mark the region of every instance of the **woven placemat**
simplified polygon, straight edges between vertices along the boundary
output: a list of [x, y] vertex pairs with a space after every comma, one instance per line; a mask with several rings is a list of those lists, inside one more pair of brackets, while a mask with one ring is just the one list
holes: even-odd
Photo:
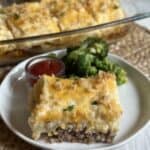
[[121, 39], [118, 39], [115, 44], [112, 44], [110, 48], [111, 48], [111, 52], [116, 54], [122, 57], [133, 65], [140, 70], [148, 77], [150, 77], [150, 31], [142, 27], [135, 24], [131, 24], [130, 27], [129, 31], [127, 35]]
[[[127, 60], [136, 67], [142, 71], [148, 77], [150, 77], [150, 31], [147, 30], [135, 24], [131, 24], [128, 32], [127, 35], [120, 39], [116, 39], [118, 40], [116, 42], [111, 44], [110, 49], [111, 47], [111, 52], [116, 54], [126, 59]], [[26, 143], [13, 134], [6, 126], [0, 118], [0, 150], [33, 150], [38, 149]], [[6, 67], [1, 67], [0, 70], [0, 79], [1, 79], [5, 76], [3, 75], [9, 71], [12, 68], [8, 66]]]

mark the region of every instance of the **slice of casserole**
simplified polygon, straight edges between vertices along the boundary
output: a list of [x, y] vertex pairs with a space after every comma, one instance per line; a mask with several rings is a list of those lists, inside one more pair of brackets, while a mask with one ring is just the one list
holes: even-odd
[[83, 5], [86, 9], [94, 18], [99, 24], [108, 22], [113, 21], [115, 20], [124, 18], [125, 16], [124, 12], [120, 5], [119, 0], [83, 0], [82, 5], [83, 3]]
[[[58, 32], [60, 31], [58, 27], [56, 18], [50, 16], [50, 14], [47, 8], [44, 7], [37, 2], [33, 2], [31, 3], [15, 4], [11, 6], [6, 8], [5, 11], [7, 15], [7, 22], [9, 27], [12, 31], [13, 34], [15, 38], [19, 38], [24, 37], [39, 35], [51, 33]], [[21, 42], [20, 47], [21, 48], [29, 48], [35, 45], [37, 46], [41, 45], [40, 46], [46, 41], [35, 41], [22, 43]]]
[[41, 4], [48, 8], [50, 12], [51, 15], [56, 17], [58, 18], [58, 22], [60, 26], [62, 31], [67, 30], [75, 29], [85, 27], [92, 25], [101, 24], [112, 21], [124, 18], [125, 15], [124, 12], [119, 3], [119, 0], [66, 0], [41, 0]]
[[88, 13], [85, 8], [81, 7], [79, 10], [73, 9], [69, 8], [71, 9], [69, 9], [60, 16], [58, 20], [59, 20], [58, 22], [61, 30], [63, 31], [68, 30], [77, 29], [89, 26], [96, 25], [96, 23], [94, 19], [91, 14]]
[[[119, 0], [83, 0], [84, 2], [84, 6], [87, 10], [93, 17], [96, 20], [97, 24], [101, 24], [106, 23], [113, 21], [114, 21], [125, 18], [125, 13], [119, 2]], [[99, 37], [103, 37], [107, 39], [111, 39], [112, 40], [114, 38], [119, 37], [123, 35], [127, 32], [127, 26], [123, 25], [119, 25], [117, 26], [111, 27], [103, 29], [98, 31], [98, 33], [97, 33]]]
[[[60, 31], [63, 31], [77, 29], [85, 27], [92, 26], [109, 22], [124, 18], [125, 16], [124, 12], [119, 3], [119, 0], [66, 0], [41, 0], [41, 5], [42, 5], [47, 8], [48, 8], [51, 15], [57, 18], [59, 27], [60, 27]], [[80, 35], [64, 37], [60, 37], [60, 39], [53, 42], [61, 48], [63, 48], [66, 46], [73, 46], [78, 45], [81, 41], [85, 39], [84, 37], [89, 37], [96, 36], [111, 40], [118, 37], [122, 36], [126, 33], [127, 29], [127, 27], [123, 25], [119, 25], [117, 26], [91, 32], [88, 32]], [[73, 42], [76, 41], [78, 42]]]
[[95, 21], [95, 20], [91, 14], [83, 7], [80, 1], [76, 0], [68, 0], [70, 1], [62, 0], [42, 0], [41, 3], [43, 6], [48, 8], [51, 15], [57, 17], [59, 26], [61, 31], [63, 31], [75, 29], [81, 28], [97, 24]]
[[28, 121], [32, 131], [32, 137], [37, 140], [41, 137], [41, 134], [45, 133], [49, 136], [50, 142], [60, 142], [62, 141], [91, 143], [94, 142], [112, 142], [113, 139], [118, 131], [120, 118], [122, 113], [122, 109], [118, 100], [118, 94], [116, 80], [114, 75], [109, 73], [100, 72], [97, 76], [93, 77], [86, 78], [70, 79], [66, 79], [58, 78], [54, 76], [42, 76], [34, 86], [31, 93], [31, 101], [30, 99], [31, 107], [31, 114]]

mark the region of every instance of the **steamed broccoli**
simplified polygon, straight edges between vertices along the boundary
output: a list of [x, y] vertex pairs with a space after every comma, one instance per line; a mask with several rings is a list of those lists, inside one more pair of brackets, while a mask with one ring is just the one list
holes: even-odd
[[90, 54], [86, 54], [84, 51], [83, 53], [79, 51], [72, 51], [71, 53], [67, 55], [68, 56], [64, 58], [66, 66], [69, 66], [65, 68], [67, 69], [66, 70], [68, 74], [74, 74], [74, 73], [79, 76], [85, 76], [92, 75], [92, 72], [93, 72], [93, 75], [97, 73], [97, 69], [96, 71], [92, 71], [90, 70], [93, 70], [91, 64], [92, 66], [92, 64], [94, 61], [95, 56], [94, 56]]
[[108, 51], [108, 47], [106, 43], [102, 40], [98, 38], [89, 38], [82, 42], [80, 46], [78, 46], [70, 48], [67, 49], [67, 54], [63, 59], [67, 67], [66, 68], [67, 74], [74, 74], [74, 73], [78, 75], [78, 76], [82, 76], [95, 75], [98, 71], [96, 67], [94, 66], [93, 65], [96, 57], [105, 57], [106, 54], [107, 56]]
[[120, 85], [126, 82], [127, 80], [126, 76], [126, 72], [118, 65], [113, 63], [107, 58], [106, 59], [108, 52], [108, 45], [106, 42], [99, 38], [89, 38], [82, 42], [80, 46], [78, 46], [70, 48], [67, 49], [67, 55], [63, 57], [63, 60], [66, 65], [66, 70], [67, 76], [71, 77], [74, 76], [84, 77], [91, 76], [97, 74], [100, 70], [113, 73], [116, 75], [117, 84]]
[[114, 73], [115, 73], [118, 86], [119, 85], [121, 85], [127, 82], [127, 75], [124, 69], [123, 69], [119, 66], [116, 64], [114, 64], [114, 70], [111, 71]]

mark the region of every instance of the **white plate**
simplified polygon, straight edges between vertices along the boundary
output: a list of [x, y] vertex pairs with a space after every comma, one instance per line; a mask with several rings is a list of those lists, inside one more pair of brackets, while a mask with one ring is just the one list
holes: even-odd
[[[113, 144], [104, 144], [100, 143], [94, 144], [67, 143], [60, 143], [50, 144], [43, 140], [35, 141], [31, 139], [31, 132], [27, 123], [28, 114], [27, 93], [28, 90], [26, 84], [27, 82], [24, 76], [24, 69], [25, 65], [30, 59], [27, 60], [17, 65], [6, 77], [3, 81], [0, 88], [0, 113], [2, 118], [8, 127], [18, 136], [27, 142], [36, 146], [49, 149], [70, 149], [71, 146], [71, 150], [76, 149], [80, 150], [81, 149], [100, 149], [104, 150], [118, 147], [126, 143], [130, 140], [137, 135], [148, 125], [150, 117], [150, 83], [148, 79], [144, 75], [129, 64], [124, 60], [117, 56], [113, 55], [108, 55], [111, 59], [121, 65], [127, 72], [129, 81], [125, 84], [119, 87], [119, 94], [122, 107], [124, 111], [120, 126], [120, 130], [117, 135], [115, 139]], [[56, 51], [57, 54], [60, 55], [64, 54], [64, 51]]]

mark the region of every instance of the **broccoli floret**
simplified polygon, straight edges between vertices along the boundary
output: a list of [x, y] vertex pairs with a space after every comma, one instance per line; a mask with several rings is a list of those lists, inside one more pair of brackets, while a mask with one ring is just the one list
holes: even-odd
[[84, 41], [81, 45], [82, 48], [80, 49], [84, 50], [89, 53], [97, 56], [100, 58], [103, 58], [107, 56], [108, 52], [108, 44], [106, 42], [99, 38], [88, 38], [88, 39]]
[[77, 75], [82, 77], [83, 76], [95, 75], [97, 72], [97, 68], [93, 66], [92, 65], [95, 59], [95, 56], [87, 53], [86, 55], [86, 53], [82, 53], [77, 51], [73, 51], [66, 57], [64, 57], [66, 63], [67, 64], [65, 65], [69, 67], [66, 67], [67, 74], [68, 72], [71, 76], [71, 74]]
[[71, 52], [66, 56], [68, 57], [65, 57], [64, 61], [68, 63], [75, 63], [78, 59], [79, 56], [84, 54], [86, 52], [83, 51], [75, 50]]
[[85, 76], [83, 75], [87, 76], [92, 73], [91, 69], [89, 69], [93, 66], [91, 66], [94, 61], [94, 57], [95, 58], [93, 55], [89, 54], [83, 54], [85, 55], [81, 55], [78, 57], [77, 64], [77, 72], [79, 76]]
[[119, 85], [121, 85], [127, 82], [127, 75], [124, 69], [123, 69], [119, 66], [116, 64], [114, 64], [113, 68], [115, 68], [111, 71], [114, 73], [115, 73], [118, 86]]
[[111, 70], [112, 66], [112, 63], [106, 58], [101, 60], [97, 58], [95, 61], [95, 64], [98, 69], [106, 71]]
[[97, 68], [95, 66], [91, 66], [87, 68], [87, 73], [86, 71], [87, 76], [96, 75], [98, 72]]
[[122, 69], [119, 65], [115, 64], [108, 59], [106, 58], [102, 60], [97, 59], [95, 60], [95, 64], [97, 68], [97, 69], [102, 70], [108, 72], [114, 73], [116, 76], [117, 84], [119, 85], [123, 84], [127, 81], [126, 72], [125, 73], [124, 69]]
[[96, 43], [92, 46], [94, 47], [96, 51], [96, 55], [100, 58], [103, 58], [107, 56], [108, 52], [108, 46], [106, 42], [102, 41], [100, 43]]

